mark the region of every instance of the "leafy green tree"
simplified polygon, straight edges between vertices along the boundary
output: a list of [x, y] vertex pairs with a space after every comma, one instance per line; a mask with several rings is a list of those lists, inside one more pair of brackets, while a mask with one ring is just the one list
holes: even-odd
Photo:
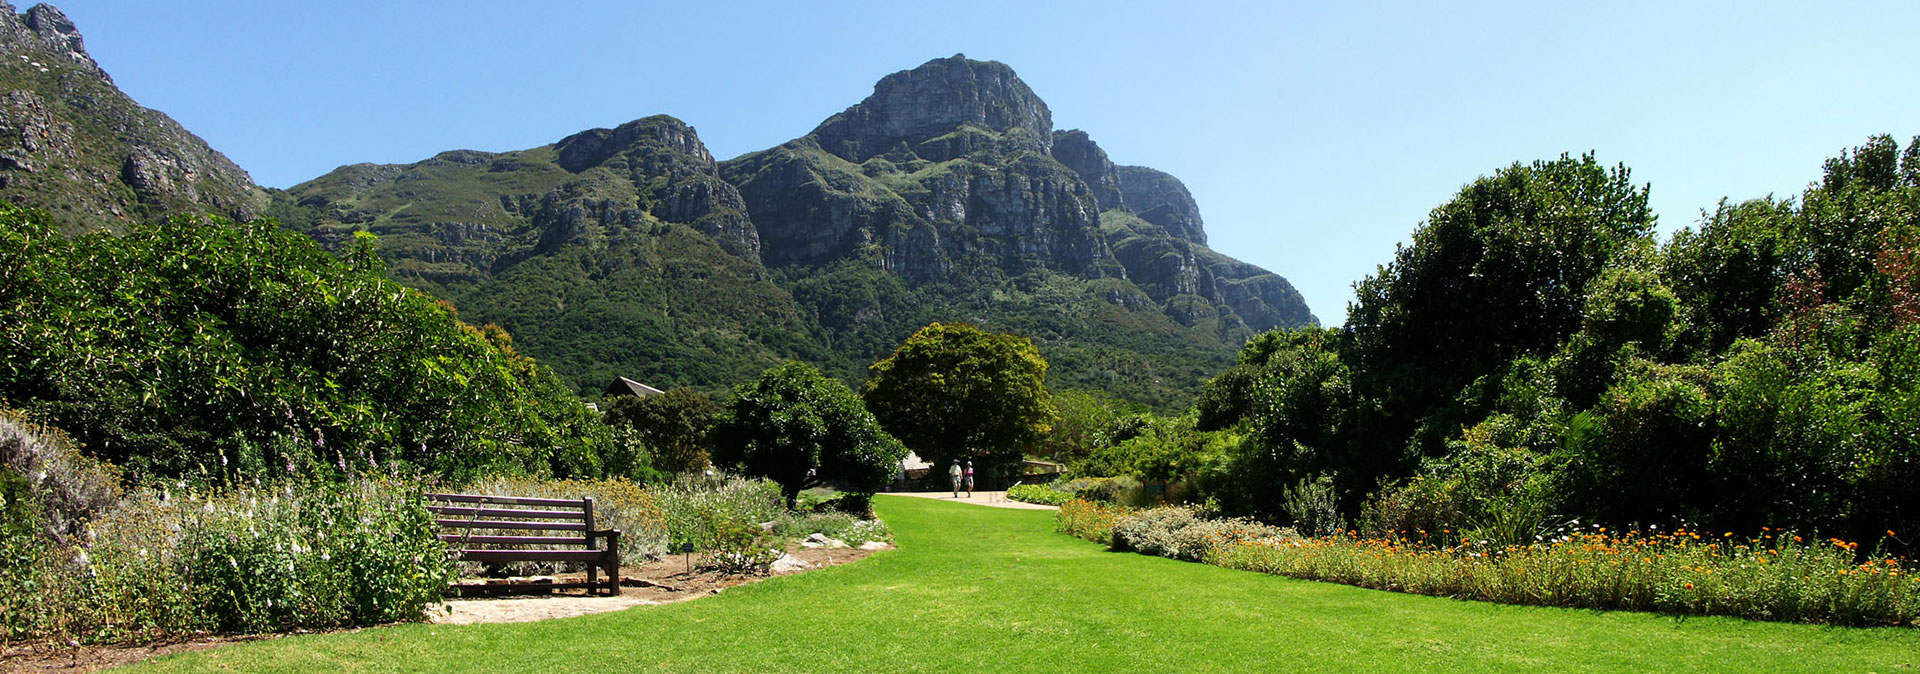
[[498, 470], [586, 477], [602, 473], [600, 454], [610, 448], [612, 432], [544, 368], [513, 351], [505, 332], [462, 324], [448, 306], [385, 278], [368, 236], [358, 238], [340, 258], [270, 221], [235, 223], [216, 218], [133, 226], [123, 235], [53, 236], [43, 214], [0, 205], [0, 330], [0, 403], [39, 415], [67, 432], [93, 455], [127, 467], [132, 479], [187, 477], [234, 480], [298, 473], [349, 471], [401, 463], [455, 478]]
[[1051, 395], [1058, 415], [1049, 432], [1043, 446], [1044, 453], [1055, 460], [1070, 462], [1086, 456], [1108, 442], [1107, 432], [1124, 414], [1141, 412], [1140, 406], [1126, 402], [1102, 391], [1069, 390]]
[[755, 381], [737, 386], [714, 432], [716, 463], [779, 483], [790, 508], [801, 490], [830, 481], [837, 482], [850, 491], [872, 493], [891, 481], [908, 450], [896, 439], [884, 431], [851, 390], [805, 363], [791, 362], [766, 371]]
[[[1647, 206], [1647, 188], [1632, 185], [1626, 167], [1606, 168], [1589, 155], [1512, 166], [1467, 185], [1454, 199], [1434, 210], [1408, 246], [1397, 250], [1393, 261], [1356, 285], [1357, 301], [1349, 309], [1352, 349], [1342, 357], [1354, 370], [1356, 388], [1380, 400], [1385, 416], [1376, 422], [1404, 437], [1463, 387], [1518, 355], [1548, 353], [1579, 327], [1587, 284], [1624, 250], [1646, 241], [1655, 221]], [[1453, 422], [1416, 448], [1426, 454], [1442, 451], [1444, 436], [1460, 427]], [[1472, 417], [1471, 411], [1442, 414], [1451, 422]]]
[[1783, 238], [1790, 230], [1797, 215], [1792, 204], [1767, 198], [1730, 205], [1723, 200], [1697, 229], [1681, 229], [1662, 250], [1661, 275], [1679, 301], [1685, 328], [1679, 344], [1698, 362], [1727, 349], [1738, 338], [1763, 336], [1773, 324], [1774, 304], [1783, 286]]
[[1041, 447], [1056, 413], [1044, 383], [1048, 365], [1028, 339], [1011, 334], [985, 331], [971, 325], [933, 323], [915, 333], [890, 356], [872, 365], [860, 394], [881, 424], [925, 459], [940, 467], [953, 459], [980, 458], [990, 464], [1010, 462]]
[[690, 473], [702, 471], [708, 466], [712, 449], [710, 432], [722, 413], [721, 407], [705, 394], [686, 387], [678, 387], [657, 395], [642, 397], [622, 397], [615, 400], [605, 414], [606, 423], [617, 428], [631, 428], [637, 433], [642, 444], [649, 449], [653, 468], [672, 473]]

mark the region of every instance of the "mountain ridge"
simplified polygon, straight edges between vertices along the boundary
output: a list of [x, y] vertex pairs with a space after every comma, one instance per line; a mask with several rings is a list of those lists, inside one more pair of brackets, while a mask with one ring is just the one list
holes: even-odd
[[1284, 278], [1208, 249], [1198, 206], [1177, 178], [1151, 169], [1115, 164], [1085, 131], [1054, 129], [1047, 104], [1006, 65], [957, 55], [886, 75], [868, 96], [788, 143], [717, 162], [689, 123], [662, 114], [569, 134], [548, 145], [507, 152], [451, 150], [408, 164], [349, 164], [285, 190], [257, 188], [240, 168], [162, 114], [133, 104], [86, 53], [80, 33], [57, 9], [41, 4], [20, 15], [0, 2], [0, 79], [12, 87], [0, 95], [0, 195], [65, 214], [69, 230], [183, 213], [216, 212], [243, 219], [266, 214], [334, 249], [370, 232], [391, 276], [452, 302], [468, 321], [498, 323], [515, 335], [516, 344], [590, 396], [615, 374], [717, 391], [786, 359], [806, 360], [849, 380], [919, 327], [933, 321], [967, 321], [1030, 335], [1054, 364], [1051, 386], [1102, 389], [1170, 410], [1183, 405], [1207, 376], [1230, 363], [1239, 344], [1260, 330], [1318, 323]]

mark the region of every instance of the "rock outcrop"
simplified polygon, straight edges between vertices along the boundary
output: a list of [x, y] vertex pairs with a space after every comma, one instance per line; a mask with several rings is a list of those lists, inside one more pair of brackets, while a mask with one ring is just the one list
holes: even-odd
[[120, 222], [157, 218], [176, 213], [216, 213], [240, 219], [252, 218], [267, 204], [267, 197], [244, 171], [166, 115], [140, 106], [115, 87], [112, 80], [87, 53], [79, 30], [54, 6], [39, 4], [22, 14], [0, 1], [0, 199], [45, 209], [68, 231], [117, 227]]
[[860, 259], [920, 285], [962, 283], [1047, 271], [1085, 279], [1123, 278], [1166, 306], [1167, 315], [1190, 326], [1211, 318], [1224, 321], [1217, 338], [1234, 345], [1252, 331], [1317, 323], [1296, 291], [1283, 278], [1210, 251], [1197, 204], [1178, 178], [1150, 168], [1117, 165], [1081, 130], [1054, 131], [1049, 109], [1006, 65], [954, 56], [885, 77], [868, 98], [821, 123], [809, 136], [721, 163], [721, 175], [739, 187], [765, 247], [764, 260], [771, 267], [819, 267], [841, 260]]
[[[786, 358], [804, 359], [851, 378], [929, 321], [965, 320], [1032, 336], [1051, 362], [1054, 387], [1103, 389], [1168, 410], [1182, 407], [1208, 374], [1227, 366], [1244, 339], [1269, 327], [1311, 325], [1315, 320], [1285, 279], [1209, 250], [1197, 206], [1177, 178], [1149, 169], [1116, 165], [1084, 131], [1053, 131], [1049, 108], [1006, 65], [955, 56], [885, 77], [869, 97], [783, 145], [716, 163], [691, 126], [664, 115], [574, 134], [547, 146], [506, 153], [451, 151], [409, 166], [352, 165], [275, 195], [273, 215], [324, 242], [341, 246], [360, 230], [373, 232], [394, 276], [456, 302], [468, 321], [498, 323], [516, 335], [516, 347], [550, 365], [582, 390], [597, 390], [614, 374], [719, 390]], [[164, 180], [141, 175], [138, 182], [164, 187]]]

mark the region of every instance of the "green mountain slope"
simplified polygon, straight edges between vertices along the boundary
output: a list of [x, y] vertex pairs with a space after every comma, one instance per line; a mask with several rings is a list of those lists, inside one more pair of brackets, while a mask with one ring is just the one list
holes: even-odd
[[163, 113], [142, 107], [116, 88], [108, 74], [86, 53], [81, 35], [63, 13], [48, 4], [35, 5], [23, 15], [0, 1], [0, 198], [16, 204], [46, 209], [62, 230], [70, 233], [99, 228], [117, 229], [127, 222], [155, 220], [173, 213], [216, 213], [246, 220], [266, 204], [266, 197], [244, 171]]
[[352, 165], [274, 195], [270, 213], [328, 245], [341, 246], [359, 231], [373, 232], [395, 276], [454, 302], [468, 321], [497, 323], [517, 335], [518, 345], [589, 394], [619, 374], [662, 386], [726, 387], [781, 359], [800, 358], [850, 380], [927, 322], [963, 320], [1031, 335], [1052, 362], [1055, 387], [1098, 388], [1167, 409], [1185, 405], [1207, 374], [1227, 366], [1243, 339], [1266, 328], [1316, 322], [1285, 279], [1207, 250], [1197, 208], [1175, 178], [1146, 168], [1114, 166], [1082, 132], [1055, 133], [1044, 104], [1004, 65], [955, 57], [887, 77], [871, 97], [789, 143], [717, 164], [688, 125], [664, 115], [576, 134], [549, 146], [504, 153], [455, 151], [403, 166]]

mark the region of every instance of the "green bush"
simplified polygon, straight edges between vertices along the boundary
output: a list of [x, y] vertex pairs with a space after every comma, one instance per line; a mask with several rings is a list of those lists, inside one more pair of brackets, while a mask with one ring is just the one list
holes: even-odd
[[1070, 492], [1058, 491], [1048, 485], [1037, 485], [1019, 484], [1008, 489], [1006, 493], [1007, 498], [1011, 500], [1046, 505], [1058, 506], [1074, 499], [1075, 495]]
[[871, 519], [864, 519], [851, 514], [838, 512], [818, 512], [814, 513], [792, 513], [781, 516], [776, 522], [774, 534], [786, 539], [801, 539], [813, 533], [818, 533], [856, 547], [869, 542], [890, 542], [891, 534], [883, 522]]
[[672, 482], [650, 490], [664, 514], [669, 542], [676, 550], [681, 544], [691, 543], [700, 549], [713, 549], [718, 542], [713, 533], [721, 522], [757, 528], [762, 524], [775, 521], [786, 511], [780, 487], [771, 481], [724, 475], [711, 476], [683, 475]]
[[135, 643], [169, 639], [207, 631], [240, 633], [332, 628], [424, 619], [452, 579], [451, 564], [416, 487], [363, 481], [328, 485], [287, 485], [204, 494], [163, 489], [138, 492], [102, 512], [85, 530], [86, 545], [63, 546], [43, 536], [15, 534], [0, 542], [0, 607], [10, 639], [76, 639], [96, 643]]
[[1080, 499], [1076, 499], [1061, 506], [1055, 517], [1056, 530], [1075, 537], [1109, 546], [1113, 544], [1112, 529], [1119, 519], [1131, 513], [1134, 509]]

